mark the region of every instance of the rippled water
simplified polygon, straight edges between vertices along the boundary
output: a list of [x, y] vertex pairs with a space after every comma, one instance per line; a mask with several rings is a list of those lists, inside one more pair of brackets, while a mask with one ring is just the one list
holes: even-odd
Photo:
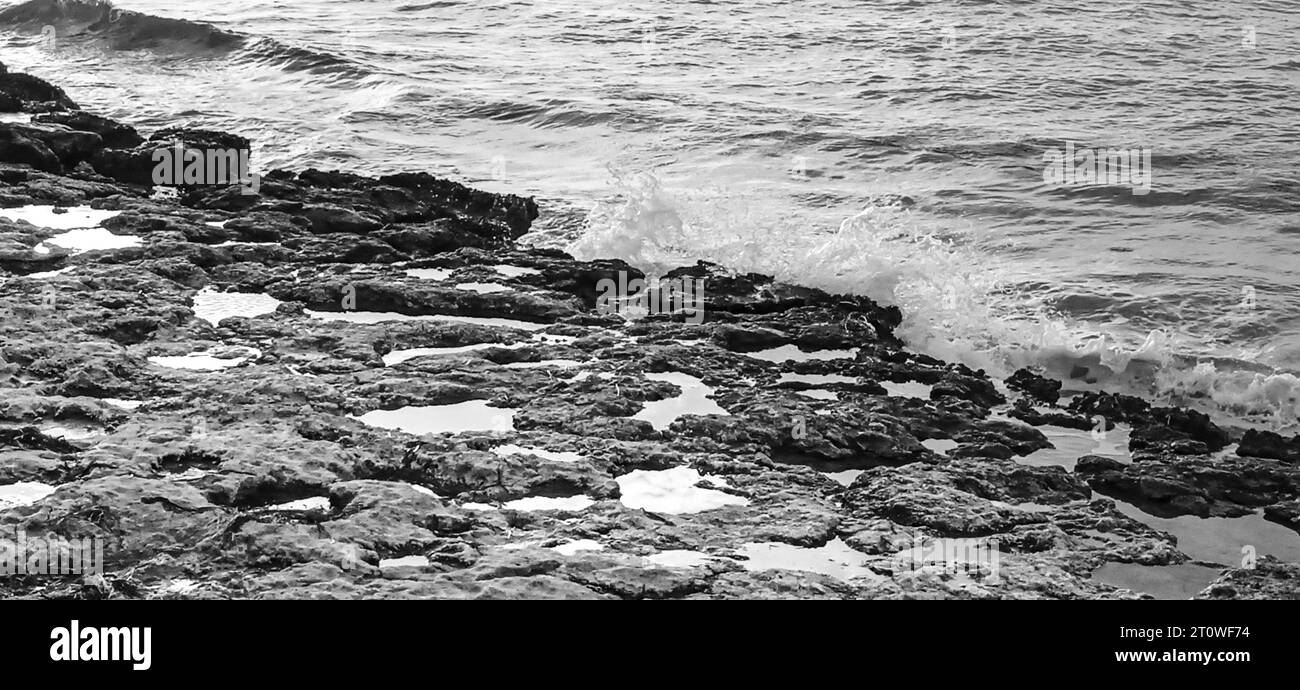
[[[1300, 116], [1300, 16], [1291, 0], [1076, 3], [1071, 1], [754, 0], [611, 2], [572, 0], [307, 0], [300, 2], [122, 0], [120, 8], [211, 23], [222, 31], [120, 15], [115, 23], [86, 6], [53, 19], [29, 9], [4, 15], [5, 63], [57, 80], [85, 106], [153, 128], [178, 123], [233, 130], [255, 138], [255, 167], [336, 167], [375, 172], [422, 168], [491, 189], [538, 195], [544, 207], [536, 241], [570, 246], [579, 255], [619, 255], [650, 266], [699, 257], [895, 302], [906, 308], [906, 338], [936, 354], [994, 368], [1093, 360], [1125, 369], [1133, 356], [1154, 362], [1152, 375], [1125, 384], [1198, 399], [1280, 425], [1295, 421], [1300, 363]], [[1153, 172], [1149, 194], [1121, 185], [1058, 187], [1043, 182], [1043, 153], [1066, 144], [1150, 149]]]

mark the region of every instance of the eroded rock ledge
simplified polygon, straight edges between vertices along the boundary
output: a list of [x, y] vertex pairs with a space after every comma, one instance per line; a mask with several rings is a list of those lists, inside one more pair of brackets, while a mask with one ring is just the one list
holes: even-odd
[[[0, 597], [900, 598], [904, 597], [1123, 598], [1138, 596], [1090, 577], [1103, 564], [1180, 565], [1191, 561], [1172, 536], [1117, 509], [1118, 498], [1159, 516], [1233, 517], [1260, 511], [1280, 525], [1300, 528], [1300, 442], [1252, 432], [1246, 439], [1186, 410], [1158, 408], [1136, 398], [1088, 394], [1058, 405], [1060, 384], [1022, 370], [1003, 385], [983, 373], [906, 351], [892, 333], [902, 318], [897, 309], [701, 264], [680, 271], [708, 281], [703, 324], [661, 315], [630, 322], [595, 310], [597, 282], [640, 270], [616, 260], [583, 262], [557, 251], [516, 246], [539, 212], [532, 199], [490, 194], [421, 173], [369, 178], [337, 172], [270, 172], [253, 195], [232, 186], [183, 188], [168, 196], [148, 187], [152, 150], [172, 145], [247, 147], [242, 137], [176, 128], [143, 136], [128, 125], [82, 111], [59, 87], [0, 68], [0, 110], [37, 114], [33, 121], [0, 124], [0, 207], [87, 207], [117, 214], [98, 222], [122, 246], [80, 252], [53, 241], [60, 229], [0, 219], [0, 489], [43, 484], [49, 495], [0, 503], [0, 531], [105, 539], [107, 572], [100, 578], [0, 577]], [[1086, 430], [1098, 414], [1131, 426], [1132, 463], [1089, 455], [1073, 468], [1024, 461], [1053, 444], [1034, 424]], [[897, 555], [929, 539], [996, 538], [1000, 551], [999, 577], [909, 565]], [[1265, 558], [1251, 569], [1224, 562], [1203, 597], [1295, 597], [1298, 566]], [[247, 293], [266, 313], [211, 322], [195, 315], [219, 293]], [[679, 396], [691, 401], [677, 417], [666, 402]], [[409, 414], [384, 426], [370, 423], [400, 409]], [[459, 425], [481, 430], [409, 433]], [[387, 312], [389, 320], [367, 322], [362, 313]]]

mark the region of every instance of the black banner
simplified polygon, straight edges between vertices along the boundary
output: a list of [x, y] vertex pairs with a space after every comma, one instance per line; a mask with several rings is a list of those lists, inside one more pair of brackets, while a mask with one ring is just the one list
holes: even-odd
[[698, 674], [742, 677], [782, 671], [820, 678], [835, 673], [904, 673], [934, 680], [985, 682], [1037, 668], [1058, 681], [1075, 674], [1127, 677], [1226, 674], [1239, 678], [1294, 669], [1292, 607], [1285, 603], [1147, 602], [1119, 603], [886, 601], [842, 603], [685, 603], [613, 607], [581, 604], [402, 601], [336, 602], [216, 602], [12, 601], [4, 603], [0, 644], [10, 668], [22, 668], [30, 677], [56, 680], [71, 676], [185, 682], [205, 668], [262, 680], [328, 679], [356, 673], [421, 674], [480, 668], [497, 680], [509, 675], [533, 682], [602, 670], [623, 675], [685, 682]]

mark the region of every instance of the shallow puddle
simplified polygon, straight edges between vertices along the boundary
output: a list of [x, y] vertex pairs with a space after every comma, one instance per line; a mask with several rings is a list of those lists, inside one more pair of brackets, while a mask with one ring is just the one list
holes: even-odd
[[917, 382], [908, 382], [898, 383], [890, 381], [881, 381], [880, 385], [885, 388], [887, 396], [896, 397], [913, 398], [927, 401], [931, 400], [930, 395], [933, 387], [931, 385]]
[[522, 267], [505, 264], [501, 264], [493, 266], [494, 271], [508, 278], [514, 278], [529, 275], [534, 275], [542, 273], [538, 269]]
[[295, 511], [318, 510], [330, 510], [330, 501], [328, 497], [318, 496], [293, 501], [267, 507], [266, 509], [272, 511]]
[[805, 390], [795, 391], [797, 395], [817, 400], [838, 401], [839, 397], [838, 393], [834, 391], [828, 391], [811, 389]]
[[1080, 456], [1097, 455], [1109, 457], [1126, 464], [1132, 463], [1131, 455], [1127, 449], [1129, 440], [1130, 428], [1124, 425], [1119, 425], [1103, 434], [1098, 431], [1091, 432], [1049, 425], [1035, 427], [1042, 432], [1055, 447], [1039, 450], [1026, 456], [1014, 458], [1016, 462], [1031, 466], [1060, 466], [1073, 473]]
[[448, 315], [421, 315], [415, 316], [392, 312], [350, 311], [346, 312], [325, 312], [305, 310], [306, 315], [320, 320], [362, 324], [375, 324], [393, 321], [425, 321], [462, 323], [495, 327], [512, 328], [528, 331], [535, 331], [551, 327], [554, 324], [530, 322], [503, 318], [456, 316]]
[[500, 283], [480, 282], [470, 282], [456, 284], [454, 289], [465, 291], [469, 291], [481, 294], [489, 294], [513, 291], [514, 288]]
[[1163, 566], [1153, 566], [1130, 563], [1107, 562], [1092, 573], [1092, 580], [1140, 593], [1150, 594], [1160, 600], [1186, 600], [1199, 593], [1220, 575], [1221, 569], [1189, 563]]
[[605, 549], [604, 545], [596, 541], [588, 539], [582, 539], [580, 540], [572, 540], [566, 543], [550, 548], [555, 551], [563, 555], [571, 556], [581, 551], [601, 551]]
[[555, 359], [553, 360], [543, 360], [535, 362], [515, 362], [504, 365], [505, 368], [516, 369], [557, 368], [572, 368], [582, 366], [585, 362], [575, 360], [563, 359]]
[[803, 383], [811, 385], [852, 384], [856, 383], [857, 378], [838, 374], [814, 374], [782, 373], [777, 382], [778, 384], [791, 383]]
[[662, 567], [687, 569], [707, 565], [724, 559], [701, 552], [688, 550], [666, 550], [645, 557], [645, 560]]
[[713, 389], [707, 386], [698, 378], [679, 372], [665, 372], [663, 373], [646, 373], [645, 377], [653, 381], [668, 382], [678, 386], [683, 392], [676, 397], [663, 400], [643, 403], [645, 407], [632, 418], [649, 422], [657, 430], [665, 430], [677, 419], [683, 415], [714, 415], [731, 416], [728, 412], [706, 396], [713, 394]]
[[529, 497], [505, 502], [501, 508], [519, 511], [552, 511], [579, 512], [589, 507], [596, 502], [584, 495], [579, 495], [568, 497]]
[[181, 356], [156, 356], [147, 358], [149, 362], [166, 368], [203, 371], [214, 371], [236, 367], [250, 359], [256, 352], [244, 356], [228, 357], [217, 357], [205, 352], [201, 353], [192, 353]]
[[1183, 516], [1171, 518], [1163, 518], [1149, 515], [1136, 506], [1113, 498], [1120, 512], [1155, 529], [1169, 533], [1176, 537], [1178, 549], [1195, 559], [1240, 568], [1246, 556], [1253, 553], [1257, 556], [1272, 555], [1283, 561], [1300, 562], [1300, 534], [1281, 525], [1268, 521], [1259, 513], [1233, 518]]
[[5, 510], [16, 507], [30, 505], [37, 502], [55, 492], [57, 487], [37, 482], [18, 482], [12, 484], [0, 485], [0, 510]]
[[28, 274], [25, 277], [33, 279], [49, 279], [72, 272], [77, 268], [74, 266], [69, 266], [64, 268], [52, 271], [40, 272]]
[[278, 242], [263, 242], [231, 240], [212, 245], [211, 246], [215, 248], [225, 248], [239, 246], [261, 246], [278, 245]]
[[629, 508], [669, 514], [684, 514], [701, 512], [729, 506], [744, 506], [750, 504], [747, 499], [720, 491], [695, 487], [702, 479], [709, 479], [714, 485], [725, 487], [725, 482], [718, 477], [702, 476], [694, 469], [687, 467], [678, 467], [660, 471], [637, 470], [616, 478], [621, 492], [621, 502]]
[[481, 343], [467, 346], [415, 348], [402, 350], [394, 350], [383, 356], [383, 361], [386, 366], [393, 366], [418, 357], [433, 356], [456, 355], [496, 348], [512, 349], [522, 346], [522, 344]]
[[503, 457], [514, 455], [530, 455], [557, 462], [577, 462], [586, 459], [581, 454], [574, 452], [558, 452], [532, 447], [527, 447], [511, 444], [506, 444], [492, 449], [493, 454]]
[[424, 268], [422, 269], [409, 269], [404, 272], [407, 276], [425, 280], [442, 281], [449, 279], [454, 271], [449, 269], [437, 268]]
[[397, 558], [385, 559], [381, 559], [379, 563], [379, 568], [402, 567], [424, 567], [429, 565], [429, 561], [427, 557], [422, 555], [413, 555]]
[[97, 209], [83, 206], [59, 208], [65, 213], [54, 213], [55, 205], [33, 205], [21, 207], [0, 209], [0, 218], [7, 218], [14, 221], [25, 221], [38, 227], [59, 230], [94, 228], [104, 221], [119, 215], [122, 211]]
[[103, 228], [87, 228], [70, 230], [54, 236], [37, 245], [33, 250], [38, 253], [49, 253], [51, 247], [63, 248], [74, 253], [78, 253], [90, 251], [118, 249], [138, 246], [142, 244], [140, 238], [134, 236], [116, 235]]
[[782, 543], [749, 543], [741, 546], [737, 554], [747, 559], [740, 562], [748, 571], [791, 570], [823, 574], [846, 582], [855, 578], [884, 579], [866, 566], [867, 556], [853, 549], [837, 537], [824, 546], [816, 548], [800, 547]]
[[513, 419], [516, 409], [489, 407], [487, 401], [472, 400], [460, 403], [446, 405], [405, 407], [394, 410], [376, 410], [353, 418], [370, 425], [386, 429], [398, 430], [413, 434], [455, 433], [465, 431], [508, 431], [513, 429]]
[[803, 351], [793, 344], [754, 352], [738, 353], [746, 357], [777, 363], [783, 363], [787, 361], [820, 361], [840, 359], [855, 359], [857, 353], [853, 350], [825, 350], [810, 352]]
[[950, 439], [929, 439], [921, 442], [922, 446], [940, 455], [945, 455], [950, 451], [958, 447], [960, 444]]
[[67, 441], [82, 441], [91, 439], [104, 435], [104, 429], [96, 425], [86, 423], [78, 424], [69, 423], [42, 427], [40, 431], [44, 435], [51, 438], [55, 438]]
[[249, 318], [274, 313], [282, 302], [266, 294], [258, 293], [221, 292], [206, 287], [194, 295], [192, 309], [196, 317], [215, 326], [226, 318], [239, 317]]
[[844, 486], [850, 486], [856, 478], [865, 472], [865, 470], [844, 470], [833, 472], [822, 472], [822, 474], [834, 480]]

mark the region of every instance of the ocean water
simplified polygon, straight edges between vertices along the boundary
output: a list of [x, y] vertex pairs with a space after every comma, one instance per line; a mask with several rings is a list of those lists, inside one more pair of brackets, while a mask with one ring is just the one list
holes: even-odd
[[[492, 190], [537, 195], [544, 214], [528, 241], [567, 248], [581, 256], [619, 256], [651, 269], [702, 259], [898, 304], [908, 316], [901, 334], [915, 347], [1003, 374], [1033, 364], [1061, 377], [1086, 366], [1090, 373], [1070, 385], [1141, 391], [1266, 427], [1294, 428], [1300, 403], [1300, 64], [1300, 13], [1294, 0], [1099, 2], [1064, 0], [749, 0], [606, 2], [595, 0], [229, 0], [219, 3], [123, 0], [112, 8], [92, 2], [37, 0], [0, 9], [0, 60], [60, 83], [85, 107], [150, 129], [177, 124], [232, 130], [255, 139], [254, 167], [337, 168], [373, 173], [422, 169]], [[1149, 183], [1059, 184], [1046, 180], [1044, 154], [1066, 148], [1117, 148], [1149, 154]]]

